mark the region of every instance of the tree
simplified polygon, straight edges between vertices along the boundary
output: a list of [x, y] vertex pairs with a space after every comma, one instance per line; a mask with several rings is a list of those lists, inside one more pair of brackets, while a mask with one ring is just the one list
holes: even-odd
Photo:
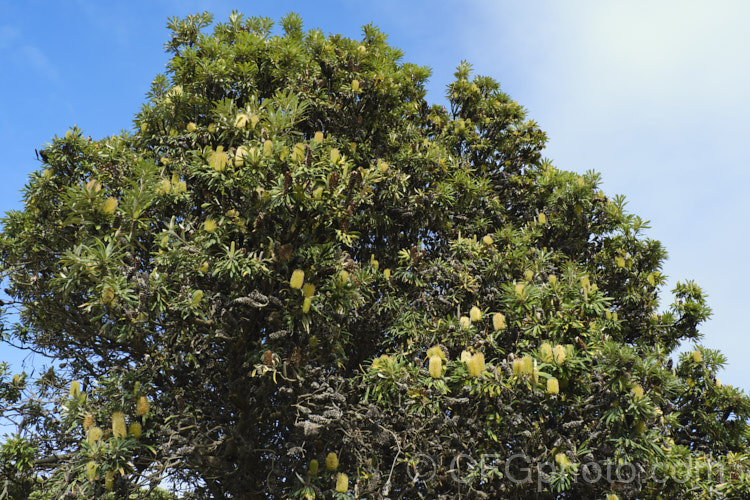
[[672, 307], [659, 311], [660, 270], [666, 254], [660, 243], [642, 235], [647, 222], [625, 211], [623, 197], [608, 198], [599, 188], [599, 174], [563, 172], [542, 156], [546, 135], [491, 78], [471, 75], [471, 65], [461, 62], [448, 89], [448, 107], [426, 103], [424, 86], [430, 70], [405, 62], [377, 28], [365, 25], [361, 41], [304, 30], [294, 13], [281, 20], [283, 35], [273, 35], [271, 20], [233, 15], [209, 34], [210, 14], [170, 20], [168, 75], [157, 76], [131, 131], [94, 141], [75, 127], [40, 151], [43, 168], [30, 176], [23, 210], [8, 213], [0, 242], [1, 269], [18, 321], [4, 320], [8, 341], [25, 345], [58, 362], [31, 387], [23, 377], [4, 376], [1, 395], [24, 419], [0, 458], [4, 477], [41, 485], [36, 498], [142, 498], [159, 484], [185, 498], [641, 498], [746, 497], [750, 492], [747, 462], [749, 399], [714, 376], [726, 359], [718, 352], [699, 345], [672, 362], [679, 343], [702, 338], [697, 326], [710, 315], [702, 289], [690, 281], [676, 285]]

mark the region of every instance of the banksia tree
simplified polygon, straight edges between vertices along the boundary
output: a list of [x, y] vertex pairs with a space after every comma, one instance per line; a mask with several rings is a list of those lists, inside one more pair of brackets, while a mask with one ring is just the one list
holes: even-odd
[[[205, 14], [170, 21], [168, 74], [157, 76], [131, 131], [94, 141], [75, 128], [53, 139], [40, 154], [43, 163], [24, 189], [25, 207], [6, 216], [0, 241], [0, 272], [20, 313], [18, 325], [3, 330], [60, 362], [39, 380], [39, 394], [16, 382], [7, 392], [24, 415], [23, 431], [36, 459], [24, 461], [43, 491], [60, 498], [140, 498], [151, 484], [170, 484], [194, 498], [332, 498], [603, 498], [615, 491], [623, 498], [747, 497], [748, 398], [736, 388], [718, 384], [714, 376], [725, 360], [719, 352], [702, 346], [677, 357], [676, 346], [701, 340], [699, 326], [710, 314], [700, 287], [689, 281], [677, 284], [672, 305], [659, 309], [664, 248], [643, 234], [647, 222], [624, 211], [624, 199], [603, 194], [598, 173], [577, 174], [559, 169], [542, 156], [546, 135], [492, 78], [472, 75], [470, 64], [460, 62], [443, 105], [426, 102], [428, 69], [405, 62], [377, 28], [365, 26], [360, 41], [302, 29], [301, 19], [289, 14], [275, 32], [271, 20], [234, 16], [210, 29], [211, 17]], [[728, 471], [721, 481], [703, 474], [670, 478], [667, 471], [709, 460]], [[588, 464], [630, 464], [637, 478], [579, 476]], [[552, 472], [517, 482], [536, 462]], [[483, 467], [463, 467], [466, 455]]]

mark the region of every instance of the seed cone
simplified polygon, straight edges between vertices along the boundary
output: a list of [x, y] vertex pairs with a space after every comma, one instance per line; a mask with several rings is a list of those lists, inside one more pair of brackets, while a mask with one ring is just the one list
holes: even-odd
[[309, 468], [310, 474], [314, 476], [318, 474], [319, 467], [319, 463], [318, 460], [314, 459], [310, 461]]

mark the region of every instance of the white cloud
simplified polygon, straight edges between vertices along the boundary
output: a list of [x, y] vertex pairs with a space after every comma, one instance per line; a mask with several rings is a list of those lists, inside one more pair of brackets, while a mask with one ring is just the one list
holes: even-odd
[[[750, 3], [738, 2], [644, 1], [612, 2], [568, 0], [564, 2], [541, 1], [476, 3], [478, 23], [462, 27], [461, 35], [467, 55], [481, 73], [496, 77], [511, 95], [529, 109], [529, 113], [551, 137], [547, 153], [560, 168], [579, 171], [600, 170], [607, 194], [624, 193], [630, 201], [629, 209], [654, 223], [649, 234], [663, 242], [671, 255], [664, 268], [674, 281], [695, 278], [708, 292], [715, 317], [704, 327], [706, 346], [720, 348], [730, 359], [725, 381], [742, 386], [750, 379], [750, 366], [742, 361], [750, 350], [744, 311], [750, 297], [745, 283], [750, 282], [750, 271], [742, 264], [750, 240], [742, 228], [750, 213], [745, 191], [750, 177], [744, 145], [750, 132], [750, 69], [745, 62], [750, 40], [745, 24], [750, 15]], [[662, 299], [662, 306], [672, 301], [667, 292]]]
[[[53, 79], [57, 79], [58, 74], [52, 62], [44, 53], [41, 49], [24, 41], [20, 30], [11, 26], [5, 25], [0, 27], [0, 51], [5, 52], [8, 59], [21, 66], [29, 66], [39, 74], [47, 78]], [[4, 71], [10, 70], [7, 66]]]

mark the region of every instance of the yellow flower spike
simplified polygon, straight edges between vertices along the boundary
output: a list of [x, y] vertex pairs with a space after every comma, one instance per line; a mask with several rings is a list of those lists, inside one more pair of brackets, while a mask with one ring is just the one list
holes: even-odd
[[224, 152], [222, 147], [220, 145], [215, 152], [214, 150], [210, 155], [209, 164], [212, 168], [218, 172], [225, 171], [228, 160], [228, 153]]
[[84, 431], [88, 431], [91, 427], [93, 425], [94, 421], [93, 415], [90, 413], [86, 413], [83, 420], [82, 426], [84, 430]]
[[582, 289], [588, 290], [590, 287], [591, 286], [589, 278], [587, 276], [583, 276], [580, 281]]
[[300, 161], [304, 160], [305, 154], [305, 145], [302, 143], [296, 143], [293, 148], [291, 158], [294, 161]]
[[697, 349], [692, 352], [692, 358], [695, 363], [701, 363], [702, 361], [702, 354], [700, 350]]
[[114, 475], [115, 475], [114, 471], [110, 470], [111, 471], [107, 471], [105, 475], [105, 479], [104, 488], [109, 491], [113, 490], [114, 484]]
[[438, 356], [443, 361], [447, 362], [447, 357], [444, 351], [439, 345], [434, 345], [436, 346], [433, 346], [427, 350], [427, 357], [429, 358], [434, 356]]
[[481, 321], [482, 319], [482, 312], [477, 306], [473, 306], [470, 311], [470, 320], [472, 323], [476, 323]]
[[605, 312], [605, 317], [607, 320], [611, 320], [612, 318], [612, 312], [608, 310], [606, 311]]
[[123, 413], [118, 411], [113, 413], [111, 418], [112, 420], [112, 432], [114, 438], [125, 438], [127, 435], [127, 429], [125, 421], [125, 417]]
[[349, 280], [349, 276], [350, 278], [349, 272], [345, 270], [342, 270], [339, 276], [340, 276], [340, 281], [342, 285], [347, 283]]
[[512, 371], [515, 376], [520, 378], [524, 373], [524, 363], [522, 359], [515, 359], [512, 363]]
[[95, 462], [93, 461], [88, 461], [85, 467], [85, 474], [87, 479], [91, 482], [93, 482], [96, 478], [97, 466]]
[[533, 278], [534, 274], [532, 270], [527, 269], [524, 273], [524, 279], [528, 282], [530, 282]]
[[290, 281], [290, 287], [293, 289], [301, 289], [303, 284], [305, 275], [303, 270], [297, 269], [292, 274]]
[[505, 316], [501, 313], [495, 313], [493, 316], [493, 326], [495, 331], [499, 331], [503, 330], [507, 327], [506, 324], [506, 320]]
[[339, 462], [337, 455], [335, 452], [331, 452], [327, 455], [325, 463], [327, 471], [334, 471], [338, 468]]
[[336, 481], [336, 491], [340, 493], [346, 493], [348, 489], [348, 476], [342, 473], [338, 473]]
[[570, 465], [570, 461], [566, 455], [567, 454], [561, 453], [557, 453], [555, 456], [555, 461], [559, 467], [563, 469], [567, 469]]
[[314, 459], [312, 461], [311, 459], [309, 466], [309, 470], [311, 475], [314, 476], [318, 474], [319, 467], [319, 463], [318, 460]]
[[469, 375], [472, 377], [478, 377], [484, 372], [485, 368], [485, 359], [483, 353], [475, 353], [469, 360], [467, 364]]
[[647, 277], [647, 279], [648, 283], [652, 286], [655, 286], [655, 279], [653, 274], [651, 272]]
[[269, 139], [265, 140], [263, 146], [264, 154], [267, 156], [271, 154], [273, 149], [273, 141]]
[[538, 222], [541, 226], [542, 225], [546, 224], [547, 220], [545, 213], [541, 212], [538, 216]]
[[254, 114], [250, 116], [250, 119], [251, 129], [254, 129], [256, 126], [260, 119], [261, 118], [257, 115]]
[[314, 295], [315, 291], [315, 285], [311, 283], [305, 283], [302, 288], [302, 292], [304, 297], [311, 297]]
[[209, 270], [209, 265], [208, 261], [204, 261], [201, 265], [199, 269], [200, 272], [205, 273]]
[[241, 113], [236, 116], [234, 124], [234, 128], [239, 129], [241, 129], [245, 127], [248, 121], [248, 117], [245, 113]]
[[616, 322], [617, 320], [618, 322], [618, 314], [617, 312], [613, 312], [612, 315], [612, 320]]
[[391, 270], [388, 268], [384, 270], [384, 276], [386, 280], [390, 280], [391, 274]]
[[491, 235], [487, 234], [482, 239], [483, 243], [488, 246], [489, 246], [494, 244], [494, 241]]
[[626, 263], [624, 257], [620, 256], [616, 256], [615, 259], [616, 266], [620, 268], [624, 268]]
[[118, 200], [113, 197], [109, 197], [103, 202], [102, 207], [102, 212], [110, 215], [114, 214], [118, 206]]
[[524, 283], [517, 283], [515, 286], [515, 290], [516, 294], [520, 295], [523, 294], [525, 287]]
[[548, 281], [551, 285], [555, 286], [558, 280], [557, 276], [553, 274], [552, 274], [548, 276]]
[[244, 166], [244, 156], [248, 154], [248, 148], [243, 145], [238, 147], [236, 151], [235, 150], [234, 163], [235, 167], [240, 167]]
[[96, 443], [102, 438], [103, 434], [103, 430], [99, 427], [93, 426], [88, 429], [87, 436], [87, 442], [91, 447]]
[[461, 316], [459, 319], [459, 325], [461, 329], [466, 329], [470, 328], [471, 323], [471, 319], [469, 317], [465, 316]]
[[351, 82], [351, 87], [353, 91], [358, 92], [360, 88], [360, 84], [358, 80], [357, 81], [356, 79]]
[[205, 231], [210, 233], [215, 231], [217, 227], [217, 222], [212, 219], [208, 219], [203, 223], [203, 228]]
[[97, 192], [101, 190], [101, 184], [97, 181], [93, 179], [89, 181], [88, 181], [86, 185], [87, 190], [91, 193], [93, 193]]
[[305, 297], [303, 301], [302, 310], [303, 313], [306, 314], [308, 313], [311, 307], [312, 297]]
[[549, 378], [547, 381], [547, 393], [551, 395], [555, 395], [559, 394], [559, 383], [557, 379], [555, 378]]
[[199, 306], [204, 294], [202, 290], [197, 290], [192, 294], [191, 305], [191, 306], [195, 307]]
[[338, 162], [341, 157], [339, 150], [336, 148], [332, 148], [330, 152], [330, 157], [331, 163], [335, 163], [334, 164], [338, 163]]
[[566, 351], [564, 346], [560, 345], [556, 345], [553, 350], [553, 354], [554, 362], [558, 364], [564, 363], [566, 356]]
[[540, 357], [543, 361], [547, 363], [551, 363], [554, 359], [552, 346], [550, 344], [545, 342], [540, 347]]
[[140, 423], [136, 422], [132, 422], [128, 427], [128, 435], [137, 439], [141, 437], [142, 433], [142, 427]]
[[636, 400], [640, 400], [644, 395], [644, 391], [642, 386], [640, 385], [635, 385], [631, 390], [632, 395], [633, 393], [633, 398]]
[[442, 359], [438, 356], [431, 356], [429, 359], [429, 373], [431, 377], [437, 379], [442, 377]]
[[642, 434], [646, 432], [647, 428], [646, 423], [642, 420], [638, 420], [635, 427], [637, 434]]
[[460, 356], [460, 361], [466, 363], [470, 360], [472, 356], [470, 352], [466, 350], [463, 350]]
[[197, 128], [197, 127], [196, 123], [192, 122], [190, 122], [189, 124], [188, 122], [186, 129], [187, 127], [188, 132], [195, 132]]
[[534, 362], [533, 358], [527, 355], [526, 355], [521, 358], [523, 365], [523, 371], [524, 375], [529, 376], [533, 375], [534, 367]]
[[70, 396], [77, 399], [81, 394], [81, 386], [80, 381], [76, 381], [71, 382], [70, 391]]
[[381, 174], [385, 174], [389, 169], [389, 164], [385, 161], [381, 159], [378, 159], [377, 164], [377, 166]]
[[157, 186], [157, 191], [156, 189], [157, 194], [167, 194], [171, 192], [172, 187], [169, 179], [161, 179]]
[[609, 494], [606, 496], [606, 500], [620, 500], [618, 496], [619, 495], [613, 494]]
[[314, 135], [313, 141], [318, 143], [323, 142], [324, 138], [324, 135], [322, 131], [316, 131]]
[[150, 406], [150, 402], [147, 396], [140, 396], [137, 401], [136, 406], [136, 416], [140, 417], [144, 415], [149, 412]]

